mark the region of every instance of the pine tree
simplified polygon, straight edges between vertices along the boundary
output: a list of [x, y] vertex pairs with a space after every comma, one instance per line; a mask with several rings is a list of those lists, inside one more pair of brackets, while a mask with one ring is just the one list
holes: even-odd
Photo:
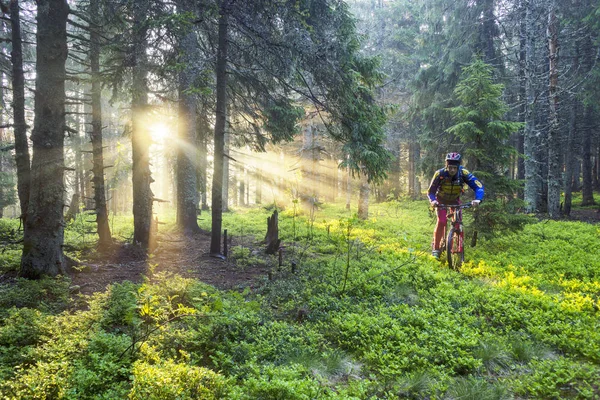
[[467, 167], [477, 173], [478, 177], [484, 181], [487, 196], [492, 198], [501, 197], [512, 197], [516, 189], [516, 184], [504, 175], [514, 151], [509, 142], [510, 135], [520, 129], [522, 123], [502, 120], [508, 110], [502, 99], [504, 85], [493, 83], [493, 67], [483, 62], [480, 58], [476, 58], [472, 63], [463, 69], [461, 79], [454, 92], [460, 104], [450, 109], [456, 123], [446, 130], [459, 139], [465, 157], [468, 161]]
[[475, 229], [485, 234], [490, 234], [503, 229], [513, 229], [518, 227], [525, 221], [521, 218], [516, 218], [511, 216], [520, 202], [514, 198], [518, 187], [518, 182], [510, 179], [506, 173], [514, 151], [509, 142], [510, 135], [519, 130], [523, 124], [502, 119], [508, 110], [501, 97], [505, 86], [493, 82], [493, 67], [476, 58], [472, 63], [463, 69], [461, 79], [454, 92], [460, 105], [450, 109], [456, 123], [446, 130], [460, 142], [460, 146], [467, 161], [467, 165], [484, 184], [486, 195], [486, 203], [475, 212]]

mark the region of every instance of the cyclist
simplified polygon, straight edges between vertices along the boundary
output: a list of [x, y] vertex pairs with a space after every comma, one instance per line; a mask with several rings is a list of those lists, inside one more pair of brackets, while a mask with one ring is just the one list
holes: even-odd
[[[434, 208], [437, 204], [455, 205], [460, 203], [460, 196], [463, 191], [463, 187], [465, 183], [475, 192], [475, 198], [472, 202], [472, 207], [477, 207], [483, 198], [484, 194], [484, 188], [481, 182], [471, 173], [461, 165], [461, 155], [455, 152], [447, 153], [445, 160], [446, 166], [436, 171], [434, 175], [428, 190], [428, 197], [431, 204]], [[440, 246], [446, 225], [447, 221], [447, 209], [437, 208], [437, 223], [433, 235], [432, 254], [435, 258], [439, 258], [440, 254]]]

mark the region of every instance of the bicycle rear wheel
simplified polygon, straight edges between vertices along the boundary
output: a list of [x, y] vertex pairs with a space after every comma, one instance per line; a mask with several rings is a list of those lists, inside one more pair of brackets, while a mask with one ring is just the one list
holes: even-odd
[[447, 257], [448, 265], [450, 268], [458, 271], [460, 268], [464, 260], [464, 250], [462, 242], [461, 232], [454, 229], [451, 229], [448, 235], [446, 248], [447, 252]]

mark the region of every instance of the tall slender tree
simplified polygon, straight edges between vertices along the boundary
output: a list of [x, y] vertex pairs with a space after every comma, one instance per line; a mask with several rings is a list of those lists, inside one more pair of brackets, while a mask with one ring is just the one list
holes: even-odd
[[64, 239], [64, 221], [63, 217], [64, 199], [64, 178], [65, 85], [65, 63], [67, 56], [67, 32], [66, 28], [69, 9], [66, 0], [39, 0], [37, 19], [37, 55], [34, 128], [31, 137], [33, 145], [33, 152], [31, 170], [31, 181], [29, 201], [20, 271], [20, 275], [29, 278], [38, 278], [45, 274], [50, 275], [64, 274], [66, 270], [62, 247]]
[[212, 217], [211, 236], [210, 253], [214, 255], [221, 255], [220, 241], [221, 237], [223, 204], [222, 202], [223, 194], [223, 175], [224, 143], [227, 107], [227, 68], [228, 46], [228, 30], [230, 7], [232, 6], [230, 0], [221, 0], [219, 7], [218, 32], [218, 46], [215, 73], [216, 71], [216, 118], [214, 130], [214, 165], [212, 185]]
[[[200, 232], [197, 220], [198, 194], [196, 169], [194, 165], [196, 154], [193, 150], [197, 135], [196, 121], [197, 99], [194, 93], [196, 79], [199, 74], [199, 58], [196, 34], [191, 23], [185, 22], [179, 35], [180, 61], [182, 67], [179, 73], [179, 80], [178, 95], [179, 99], [178, 110], [179, 117], [178, 122], [177, 161], [177, 220], [179, 227], [189, 234]], [[178, 0], [176, 4], [180, 14], [189, 17], [194, 15], [192, 5], [189, 0]]]
[[550, 218], [558, 218], [560, 215], [560, 200], [561, 188], [560, 181], [561, 169], [560, 158], [561, 154], [560, 149], [559, 131], [558, 98], [558, 23], [556, 15], [556, 4], [555, 0], [551, 0], [549, 5], [547, 34], [548, 40], [549, 78], [549, 97], [550, 125], [548, 131], [548, 194], [547, 199], [548, 203], [547, 207]]
[[106, 192], [104, 174], [103, 138], [102, 127], [101, 77], [100, 64], [100, 34], [99, 30], [101, 25], [98, 18], [100, 14], [99, 0], [90, 0], [89, 14], [92, 24], [90, 27], [90, 56], [92, 125], [91, 137], [93, 165], [92, 169], [93, 175], [92, 179], [94, 187], [94, 204], [97, 226], [97, 230], [99, 237], [98, 247], [102, 250], [106, 249], [112, 242], [108, 218], [108, 213], [106, 201]]
[[21, 218], [23, 222], [23, 226], [26, 227], [27, 215], [30, 191], [30, 163], [29, 148], [27, 136], [27, 127], [25, 119], [25, 83], [23, 67], [23, 54], [19, 0], [12, 0], [10, 3], [11, 37], [12, 48], [11, 52], [12, 70], [12, 80], [13, 100], [12, 104], [13, 114], [13, 124], [15, 144], [15, 157], [17, 169], [17, 188], [21, 212]]
[[133, 196], [134, 242], [142, 248], [147, 249], [151, 248], [153, 244], [152, 232], [153, 202], [154, 198], [150, 185], [153, 180], [151, 176], [149, 151], [150, 143], [150, 137], [146, 121], [148, 110], [148, 62], [147, 57], [148, 37], [148, 20], [149, 0], [140, 0], [132, 2], [133, 22], [133, 49], [132, 56], [133, 60], [132, 95], [131, 105], [132, 113], [132, 172]]

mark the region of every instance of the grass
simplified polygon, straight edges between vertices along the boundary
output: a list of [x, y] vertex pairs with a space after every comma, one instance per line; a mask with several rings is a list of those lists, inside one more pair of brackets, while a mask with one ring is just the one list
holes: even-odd
[[[460, 273], [451, 270], [428, 255], [434, 219], [428, 212], [426, 201], [372, 204], [369, 221], [359, 221], [342, 206], [325, 205], [311, 218], [290, 206], [279, 214], [280, 237], [285, 245], [284, 272], [293, 260], [299, 266], [297, 274], [282, 273], [243, 293], [218, 291], [201, 283], [174, 276], [159, 276], [154, 283], [114, 285], [109, 292], [88, 298], [88, 311], [65, 311], [63, 292], [24, 281], [19, 291], [0, 286], [0, 298], [9, 312], [0, 315], [0, 353], [1, 394], [7, 398], [30, 397], [31, 393], [57, 398], [151, 397], [166, 393], [193, 393], [192, 384], [181, 377], [193, 375], [193, 382], [206, 397], [282, 399], [311, 398], [366, 399], [425, 398], [448, 399], [563, 398], [591, 399], [600, 397], [597, 381], [600, 371], [600, 319], [597, 312], [600, 295], [600, 264], [593, 252], [600, 236], [599, 226], [579, 222], [543, 221], [527, 225], [521, 231], [479, 241], [477, 248], [467, 248], [467, 262]], [[233, 250], [241, 271], [261, 261], [257, 252], [272, 210], [257, 208], [235, 210], [224, 215], [223, 227], [243, 244]], [[14, 324], [36, 327], [31, 338], [13, 332]], [[115, 218], [114, 225], [126, 231], [128, 220]], [[210, 229], [210, 215], [199, 220], [203, 229]], [[68, 232], [69, 240], [77, 240], [80, 232]]]

